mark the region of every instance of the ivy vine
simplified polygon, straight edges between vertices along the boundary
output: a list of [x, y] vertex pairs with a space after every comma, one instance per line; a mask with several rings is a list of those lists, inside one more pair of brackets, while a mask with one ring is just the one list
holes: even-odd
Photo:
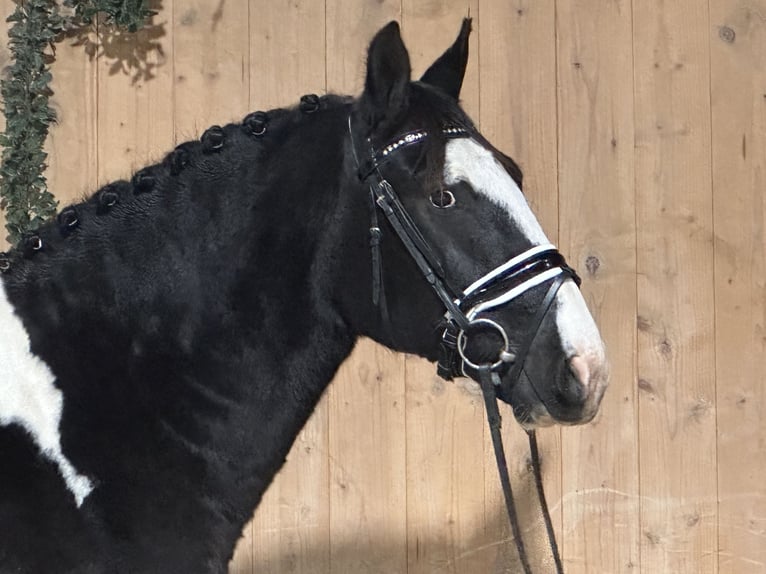
[[55, 44], [74, 30], [94, 25], [97, 18], [105, 25], [133, 32], [137, 31], [154, 12], [147, 7], [147, 0], [64, 0], [62, 4], [56, 0], [17, 0], [16, 10], [8, 17], [11, 64], [0, 84], [6, 127], [0, 138], [2, 153], [0, 160], [0, 207], [5, 211], [8, 240], [14, 244], [27, 232], [37, 227], [56, 213], [57, 203], [54, 197], [48, 190], [45, 174], [47, 155], [43, 148], [50, 127], [56, 120], [56, 114], [49, 104], [52, 76], [50, 68], [55, 56]]

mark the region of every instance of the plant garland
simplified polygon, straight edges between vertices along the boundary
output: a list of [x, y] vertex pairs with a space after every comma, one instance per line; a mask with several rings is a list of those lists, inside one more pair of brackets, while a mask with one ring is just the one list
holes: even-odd
[[147, 0], [64, 0], [63, 5], [69, 9], [69, 14], [63, 14], [57, 0], [18, 0], [14, 13], [10, 16], [9, 43], [12, 65], [0, 84], [6, 127], [0, 138], [2, 153], [0, 164], [0, 208], [5, 210], [9, 242], [15, 243], [26, 233], [36, 228], [56, 213], [57, 202], [48, 190], [45, 174], [47, 155], [43, 148], [51, 125], [57, 120], [55, 112], [49, 105], [52, 78], [50, 67], [54, 60], [55, 43], [74, 29], [93, 25], [97, 17], [102, 13], [104, 23], [133, 32], [137, 31], [154, 12], [147, 8]]

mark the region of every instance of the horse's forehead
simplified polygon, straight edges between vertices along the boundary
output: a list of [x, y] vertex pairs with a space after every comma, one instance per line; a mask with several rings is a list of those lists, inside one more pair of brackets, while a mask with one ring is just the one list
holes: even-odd
[[538, 221], [526, 201], [518, 185], [490, 151], [471, 138], [460, 138], [448, 141], [445, 154], [445, 180], [447, 184], [463, 181], [467, 182], [475, 191], [506, 210], [514, 224], [532, 245], [541, 245], [550, 243]]

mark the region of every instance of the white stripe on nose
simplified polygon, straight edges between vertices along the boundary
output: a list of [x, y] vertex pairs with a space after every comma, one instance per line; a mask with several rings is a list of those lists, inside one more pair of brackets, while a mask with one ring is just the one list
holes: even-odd
[[582, 295], [573, 281], [566, 281], [562, 286], [557, 294], [556, 322], [563, 350], [566, 357], [580, 356], [586, 360], [591, 376], [594, 370], [598, 371], [606, 360], [604, 344], [594, 320], [589, 311]]
[[571, 370], [587, 392], [586, 411], [592, 416], [596, 412], [599, 403], [608, 385], [609, 375], [609, 368], [606, 358], [606, 351], [598, 329], [581, 293], [573, 281], [567, 281], [561, 288], [557, 295], [556, 321], [563, 352], [569, 358]]

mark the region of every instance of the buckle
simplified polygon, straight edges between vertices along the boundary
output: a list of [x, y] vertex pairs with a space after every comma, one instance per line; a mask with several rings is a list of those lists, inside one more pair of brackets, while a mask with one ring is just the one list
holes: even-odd
[[462, 369], [458, 361], [457, 344], [459, 328], [453, 321], [448, 320], [443, 333], [440, 346], [439, 357], [437, 364], [437, 375], [446, 380], [451, 381], [456, 377], [463, 376]]
[[465, 330], [461, 330], [458, 335], [456, 345], [457, 351], [464, 365], [463, 369], [465, 373], [465, 366], [475, 371], [488, 367], [493, 373], [514, 362], [516, 357], [510, 350], [510, 341], [505, 331], [500, 324], [492, 320], [484, 318], [471, 320], [469, 327], [480, 326], [487, 326], [499, 333], [503, 341], [503, 347], [499, 350], [497, 359], [493, 362], [489, 362], [482, 364], [477, 364], [472, 361], [466, 356], [465, 351], [468, 341], [468, 335]]

